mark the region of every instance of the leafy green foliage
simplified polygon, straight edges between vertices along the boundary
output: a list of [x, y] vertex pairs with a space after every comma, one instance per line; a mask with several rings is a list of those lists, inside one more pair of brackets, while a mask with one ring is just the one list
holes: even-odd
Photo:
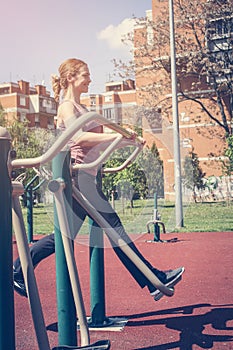
[[[103, 190], [109, 197], [112, 191], [117, 191], [118, 195], [122, 195], [125, 198], [131, 200], [136, 191], [140, 196], [144, 197], [147, 192], [147, 188], [145, 178], [143, 173], [138, 164], [135, 162], [123, 170], [119, 172], [113, 173], [106, 173], [103, 178]], [[129, 148], [124, 148], [126, 149], [121, 149], [114, 152], [110, 159], [106, 162], [105, 167], [110, 168], [114, 168], [119, 166], [124, 163], [124, 162], [130, 155], [133, 149]]]
[[164, 193], [164, 188], [163, 167], [163, 163], [161, 159], [160, 158], [158, 150], [155, 143], [153, 143], [151, 149], [147, 148], [145, 148], [138, 158], [138, 162], [143, 170], [146, 177], [148, 189], [148, 194], [150, 197], [153, 196], [154, 192], [156, 192], [158, 196], [163, 197]]
[[197, 187], [198, 190], [204, 187], [203, 180], [205, 174], [202, 170], [199, 165], [199, 160], [197, 155], [193, 150], [185, 157], [184, 164], [184, 168], [183, 181], [186, 187], [194, 192]]
[[[151, 149], [145, 148], [140, 154], [133, 164], [121, 171], [116, 173], [109, 173], [104, 175], [103, 180], [103, 190], [109, 197], [112, 191], [117, 191], [119, 196], [121, 195], [131, 201], [136, 196], [141, 198], [145, 198], [149, 195], [151, 197], [155, 191], [161, 196], [163, 196], [163, 168], [162, 161], [160, 160], [158, 151], [154, 143]], [[116, 167], [120, 165], [128, 158], [132, 151], [130, 147], [129, 149], [125, 149], [117, 150], [107, 162], [106, 161], [105, 167], [110, 168]]]
[[[15, 117], [8, 121], [7, 115], [4, 110], [0, 104], [0, 126], [7, 128], [11, 136], [12, 143], [12, 147], [16, 152], [16, 158], [33, 158], [39, 156], [43, 154], [45, 150], [52, 141], [52, 133], [49, 131], [44, 129], [40, 129], [28, 128], [28, 121], [22, 122]], [[26, 171], [27, 177], [27, 181], [28, 181], [35, 176], [35, 172], [31, 169], [21, 170], [17, 169], [16, 173], [19, 174]]]
[[0, 105], [0, 126], [5, 127], [7, 126], [7, 121], [6, 114], [1, 104]]
[[228, 159], [228, 160], [223, 162], [224, 171], [225, 171], [227, 175], [231, 175], [233, 171], [233, 135], [230, 135], [227, 139], [227, 146], [228, 146], [226, 150], [225, 151], [225, 155]]

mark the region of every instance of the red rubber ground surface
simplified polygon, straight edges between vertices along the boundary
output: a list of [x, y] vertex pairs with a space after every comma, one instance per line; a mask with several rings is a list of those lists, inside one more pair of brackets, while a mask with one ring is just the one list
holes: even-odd
[[[166, 297], [155, 303], [145, 288], [141, 290], [116, 257], [112, 249], [105, 249], [106, 271], [106, 317], [125, 316], [130, 319], [122, 332], [96, 331], [90, 331], [91, 342], [103, 339], [111, 339], [111, 350], [149, 350], [156, 349], [160, 350], [171, 349], [193, 350], [200, 349], [233, 350], [233, 232], [213, 232], [211, 233], [191, 233], [169, 234], [168, 237], [178, 237], [178, 241], [174, 243], [147, 243], [146, 239], [153, 239], [153, 235], [137, 235], [136, 245], [152, 264], [161, 269], [175, 268], [183, 265], [186, 269], [182, 280], [176, 287], [175, 295], [171, 298]], [[56, 300], [55, 283], [55, 257], [51, 256], [37, 267], [36, 274], [43, 311], [51, 347], [58, 345]], [[16, 350], [37, 350], [38, 348], [27, 299], [15, 294]], [[89, 313], [89, 292], [88, 251], [85, 237], [82, 244], [75, 244], [75, 250], [87, 313]], [[14, 243], [14, 257], [17, 257], [17, 247]]]

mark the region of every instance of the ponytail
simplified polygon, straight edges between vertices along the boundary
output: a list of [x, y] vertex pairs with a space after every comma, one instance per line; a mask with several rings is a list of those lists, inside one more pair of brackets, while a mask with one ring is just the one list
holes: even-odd
[[59, 102], [61, 89], [60, 78], [58, 75], [52, 75], [52, 86], [54, 94], [54, 98], [57, 103]]

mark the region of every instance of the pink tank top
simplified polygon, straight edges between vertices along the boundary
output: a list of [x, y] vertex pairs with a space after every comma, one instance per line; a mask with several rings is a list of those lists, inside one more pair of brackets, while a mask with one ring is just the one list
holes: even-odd
[[[69, 148], [70, 147], [72, 162], [73, 160], [73, 165], [78, 164], [83, 164], [83, 163], [87, 164], [92, 162], [96, 160], [100, 153], [97, 147], [82, 147], [75, 142], [72, 138], [68, 143]], [[65, 100], [61, 103], [70, 102], [74, 105], [76, 111], [75, 115], [70, 118], [66, 120], [66, 126], [64, 122], [57, 126], [59, 130], [63, 131], [72, 124], [73, 121], [80, 116], [88, 112], [88, 111], [85, 107], [78, 104], [73, 101], [69, 100]], [[94, 121], [92, 121], [87, 123], [83, 126], [82, 131], [86, 132], [90, 131], [91, 132], [102, 133], [102, 126]], [[98, 167], [88, 169], [84, 169], [84, 171], [92, 175], [97, 176]]]

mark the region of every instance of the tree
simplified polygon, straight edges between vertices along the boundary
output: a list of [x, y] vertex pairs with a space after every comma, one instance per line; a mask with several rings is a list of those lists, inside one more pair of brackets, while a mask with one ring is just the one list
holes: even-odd
[[5, 127], [7, 126], [7, 120], [5, 111], [1, 104], [0, 105], [0, 126]]
[[[136, 194], [140, 197], [146, 198], [147, 190], [147, 185], [145, 176], [143, 171], [140, 167], [137, 161], [135, 161], [123, 170], [115, 173], [108, 173], [104, 174], [102, 183], [103, 189], [107, 196], [110, 196], [112, 192], [118, 190], [118, 194], [123, 196], [130, 201], [132, 208], [133, 206], [133, 200]], [[110, 168], [118, 167], [120, 165], [129, 157], [132, 151], [132, 147], [128, 147], [130, 148], [121, 149], [114, 152], [110, 159], [106, 161], [105, 167]]]
[[196, 203], [196, 195], [195, 190], [197, 189], [199, 190], [205, 187], [204, 186], [203, 180], [206, 174], [202, 171], [201, 166], [200, 168], [198, 157], [192, 148], [192, 151], [185, 157], [184, 161], [184, 165], [183, 182], [185, 186], [186, 187], [191, 190], [192, 190], [194, 199]]
[[[52, 132], [48, 130], [42, 129], [29, 128], [27, 121], [23, 122], [19, 121], [17, 117], [14, 117], [10, 120], [8, 120], [7, 115], [2, 106], [0, 104], [0, 126], [6, 127], [11, 136], [12, 143], [12, 147], [16, 152], [17, 158], [33, 158], [39, 156], [41, 156], [53, 141], [53, 137]], [[26, 171], [27, 176], [27, 180], [30, 180], [35, 174], [33, 170], [29, 169], [24, 170], [17, 169], [17, 174], [19, 174]]]
[[[226, 137], [232, 134], [233, 102], [233, 56], [232, 52], [233, 44], [233, 27], [232, 0], [213, 0], [207, 1], [191, 0], [193, 1], [176, 0], [174, 4], [176, 51], [176, 59], [179, 102], [191, 101], [197, 105], [202, 112], [222, 129]], [[115, 62], [116, 70], [125, 71], [128, 76], [134, 71], [136, 75], [136, 81], [140, 81], [140, 95], [144, 104], [154, 107], [162, 105], [163, 115], [171, 109], [171, 100], [168, 96], [171, 90], [170, 75], [169, 17], [168, 2], [158, 3], [153, 1], [161, 11], [156, 17], [154, 21], [149, 19], [139, 19], [140, 26], [135, 30], [134, 41], [134, 62], [128, 65], [122, 62]], [[128, 35], [124, 40], [132, 41], [132, 36]]]
[[227, 158], [227, 160], [224, 160], [223, 163], [223, 169], [226, 174], [226, 175], [230, 176], [232, 174], [233, 170], [233, 135], [230, 135], [227, 139], [227, 147], [225, 151], [225, 155]]
[[138, 158], [138, 162], [140, 166], [143, 170], [144, 171], [147, 182], [148, 190], [148, 195], [151, 196], [156, 192], [158, 196], [163, 197], [164, 193], [164, 188], [163, 167], [163, 163], [161, 159], [160, 158], [158, 150], [155, 143], [153, 143], [151, 148], [145, 148]]
[[[178, 71], [179, 91], [182, 99], [193, 101], [198, 104], [212, 121], [224, 129], [226, 137], [232, 133], [232, 129], [230, 123], [233, 117], [233, 106], [232, 102], [233, 82], [232, 78], [233, 58], [232, 52], [233, 46], [233, 28], [232, 1], [224, 0], [217, 1], [214, 0], [206, 2], [206, 1], [201, 2], [191, 1], [187, 3], [178, 1], [176, 11], [176, 15], [181, 17], [181, 22], [178, 27], [177, 43], [180, 43], [179, 48], [179, 56], [184, 56], [177, 59]], [[190, 77], [191, 86], [186, 86], [186, 79]], [[179, 26], [186, 29], [182, 34], [179, 30]], [[190, 46], [193, 48], [190, 53]], [[207, 93], [204, 92], [207, 88]]]
[[[136, 195], [142, 198], [146, 198], [148, 195], [151, 196], [156, 192], [161, 196], [163, 196], [163, 164], [160, 158], [156, 145], [154, 143], [151, 148], [144, 148], [135, 161], [129, 166], [120, 172], [105, 174], [103, 178], [103, 190], [109, 197], [111, 193], [117, 189], [131, 202], [131, 206], [133, 206], [133, 200]], [[105, 167], [117, 167], [125, 161], [131, 153], [131, 149], [117, 150], [112, 157], [106, 162]]]

